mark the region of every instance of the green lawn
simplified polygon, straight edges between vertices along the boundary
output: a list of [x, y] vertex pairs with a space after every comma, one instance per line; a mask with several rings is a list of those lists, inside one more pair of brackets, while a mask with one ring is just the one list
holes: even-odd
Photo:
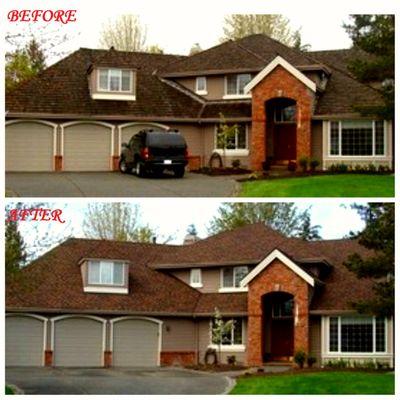
[[284, 374], [265, 376], [256, 376], [239, 378], [236, 385], [230, 393], [233, 394], [394, 394], [394, 373], [352, 372], [354, 371], [329, 371], [325, 372], [320, 372], [292, 374]]
[[342, 175], [324, 175], [305, 177], [250, 181], [242, 183], [240, 196], [245, 197], [394, 197], [394, 175], [375, 175], [353, 174], [344, 174]]

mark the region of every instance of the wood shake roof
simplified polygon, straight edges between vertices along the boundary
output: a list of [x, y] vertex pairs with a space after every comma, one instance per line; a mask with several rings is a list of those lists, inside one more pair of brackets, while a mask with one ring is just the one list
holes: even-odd
[[[72, 118], [94, 118], [122, 120], [179, 120], [184, 121], [213, 120], [218, 119], [221, 112], [227, 118], [248, 120], [251, 116], [251, 101], [207, 101], [194, 94], [190, 94], [172, 82], [172, 77], [247, 72], [259, 72], [278, 55], [282, 57], [294, 66], [302, 69], [313, 68], [317, 65], [330, 71], [329, 82], [317, 101], [315, 109], [315, 116], [322, 116], [354, 113], [354, 107], [360, 105], [374, 105], [381, 104], [382, 100], [378, 91], [365, 84], [356, 81], [347, 70], [347, 65], [350, 59], [355, 56], [368, 57], [365, 53], [355, 50], [304, 52], [291, 48], [264, 35], [252, 35], [236, 41], [229, 41], [189, 57], [135, 52], [122, 52], [114, 50], [96, 50], [82, 48], [50, 67], [34, 78], [21, 84], [13, 90], [6, 93], [6, 109], [10, 116], [16, 115], [43, 116], [47, 118], [65, 117]], [[93, 100], [90, 96], [88, 82], [88, 71], [95, 66], [103, 66], [136, 69], [137, 79], [136, 101]]]
[[[203, 294], [163, 270], [157, 270], [157, 266], [168, 265], [178, 268], [197, 262], [214, 266], [249, 260], [255, 263], [260, 261], [274, 249], [278, 248], [295, 261], [323, 259], [333, 267], [314, 296], [310, 310], [347, 310], [351, 308], [350, 303], [357, 300], [371, 298], [373, 281], [365, 279], [359, 279], [343, 265], [348, 255], [356, 251], [362, 254], [368, 254], [355, 240], [322, 241], [310, 242], [285, 237], [262, 224], [254, 224], [216, 235], [190, 245], [174, 246], [98, 240], [70, 239], [47, 253], [25, 268], [19, 281], [6, 285], [6, 306], [7, 310], [63, 311], [109, 313], [134, 313], [166, 315], [212, 315], [216, 306], [225, 314], [245, 314], [247, 310], [247, 293], [211, 293]], [[130, 261], [129, 274], [129, 295], [84, 293], [79, 261], [84, 258], [125, 259]]]

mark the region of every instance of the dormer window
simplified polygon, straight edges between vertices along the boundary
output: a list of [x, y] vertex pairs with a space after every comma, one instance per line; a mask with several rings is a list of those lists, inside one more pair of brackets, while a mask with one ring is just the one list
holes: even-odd
[[98, 78], [99, 76], [98, 87], [99, 91], [114, 92], [132, 92], [132, 71], [128, 70], [116, 69], [99, 69]]
[[203, 77], [197, 77], [196, 80], [196, 94], [203, 95], [207, 95], [207, 81], [205, 76], [201, 76]]
[[89, 285], [107, 285], [122, 286], [124, 283], [124, 265], [122, 262], [106, 261], [90, 261], [88, 265], [88, 281]]

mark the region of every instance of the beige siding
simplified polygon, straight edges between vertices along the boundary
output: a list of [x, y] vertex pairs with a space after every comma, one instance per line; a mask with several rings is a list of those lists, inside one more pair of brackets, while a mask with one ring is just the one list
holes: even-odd
[[138, 366], [142, 367], [157, 366], [159, 358], [159, 340], [158, 333], [160, 325], [152, 321], [141, 319], [127, 319], [125, 320], [114, 322], [113, 341], [113, 366], [120, 367], [129, 367]]
[[196, 351], [196, 325], [193, 319], [173, 318], [167, 318], [163, 319], [162, 338], [162, 351]]
[[319, 317], [314, 317], [310, 318], [310, 328], [309, 326], [310, 332], [310, 354], [317, 359], [317, 366], [319, 366], [321, 362], [321, 318]]
[[175, 270], [170, 272], [171, 274], [172, 275], [179, 279], [188, 285], [190, 285], [190, 270], [188, 269], [184, 270]]
[[44, 358], [44, 322], [35, 318], [24, 316], [9, 316], [6, 318], [5, 337], [5, 362], [6, 366], [42, 366]]
[[[204, 293], [215, 293], [219, 291], [220, 285], [220, 268], [202, 268], [201, 270], [202, 278], [202, 282], [203, 286], [196, 289]], [[190, 269], [183, 270], [179, 270], [171, 271], [171, 274], [184, 282], [188, 285], [190, 285]]]
[[322, 166], [323, 151], [322, 138], [322, 121], [314, 121], [312, 124], [312, 128], [311, 147], [312, 145], [311, 151], [311, 155], [313, 159], [316, 159], [320, 161], [320, 169]]
[[53, 127], [35, 122], [19, 122], [5, 126], [5, 143], [6, 147], [5, 156], [5, 167], [6, 171], [53, 171], [54, 133]]
[[87, 123], [64, 127], [64, 164], [63, 169], [66, 171], [108, 171], [111, 167], [111, 130], [109, 127]]
[[204, 151], [204, 147], [201, 127], [199, 125], [191, 124], [172, 124], [170, 129], [178, 129], [185, 139], [187, 143], [189, 154], [191, 156], [203, 156]]
[[96, 320], [80, 317], [73, 317], [54, 322], [54, 366], [77, 367], [99, 367], [103, 365], [103, 324]]
[[[207, 82], [207, 94], [201, 96], [209, 100], [217, 100], [222, 99], [225, 93], [225, 79], [223, 75], [217, 76], [206, 76]], [[176, 81], [191, 91], [195, 92], [195, 87], [196, 77], [191, 77], [187, 78], [180, 78], [176, 79]]]

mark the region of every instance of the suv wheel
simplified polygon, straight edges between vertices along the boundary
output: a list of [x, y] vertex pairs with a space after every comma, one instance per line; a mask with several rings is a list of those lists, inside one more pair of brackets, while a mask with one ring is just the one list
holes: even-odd
[[125, 174], [131, 172], [131, 170], [128, 166], [128, 165], [125, 160], [126, 159], [120, 159], [119, 164], [119, 168], [120, 172]]
[[174, 169], [174, 173], [177, 178], [181, 178], [183, 177], [185, 172], [185, 168], [183, 166], [181, 167], [177, 167]]
[[139, 161], [136, 163], [135, 172], [138, 177], [144, 177], [145, 175], [145, 169], [143, 163], [142, 163]]

